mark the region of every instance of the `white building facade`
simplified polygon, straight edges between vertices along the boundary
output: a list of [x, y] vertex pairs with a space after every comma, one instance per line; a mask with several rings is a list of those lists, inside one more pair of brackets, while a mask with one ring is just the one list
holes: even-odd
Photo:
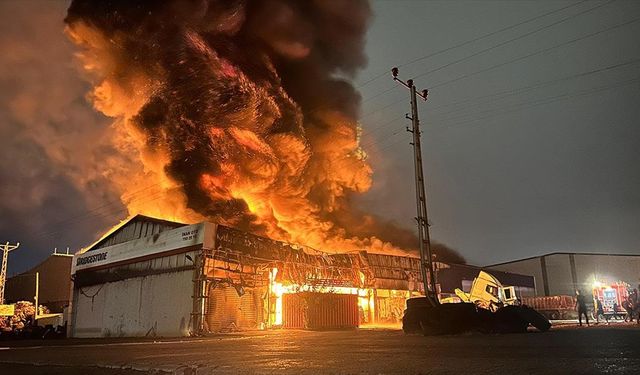
[[212, 237], [215, 229], [213, 224], [207, 223], [184, 225], [141, 216], [136, 216], [117, 228], [97, 242], [74, 256], [72, 267], [71, 313], [68, 330], [71, 337], [148, 336], [186, 336], [194, 329], [194, 305], [192, 297], [196, 287], [196, 267], [197, 255], [204, 246], [212, 246]]

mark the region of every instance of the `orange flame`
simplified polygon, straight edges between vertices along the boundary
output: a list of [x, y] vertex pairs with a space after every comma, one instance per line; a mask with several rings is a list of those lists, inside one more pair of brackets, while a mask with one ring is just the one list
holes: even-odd
[[[349, 195], [367, 191], [371, 186], [372, 171], [359, 144], [359, 127], [352, 109], [359, 97], [347, 82], [333, 77], [336, 67], [318, 68], [316, 83], [325, 90], [317, 95], [302, 95], [297, 91], [295, 78], [279, 61], [286, 60], [312, 71], [315, 57], [313, 38], [276, 40], [281, 34], [274, 24], [252, 42], [234, 33], [244, 27], [251, 34], [263, 30], [251, 23], [270, 19], [258, 15], [244, 14], [249, 9], [196, 13], [216, 18], [196, 23], [193, 17], [181, 19], [171, 7], [165, 20], [161, 9], [152, 13], [163, 22], [178, 22], [178, 28], [146, 28], [151, 19], [111, 24], [115, 20], [91, 9], [71, 6], [67, 31], [73, 41], [82, 47], [79, 57], [95, 81], [91, 96], [95, 109], [114, 119], [114, 145], [132, 160], [131, 165], [120, 165], [110, 174], [130, 213], [141, 213], [187, 223], [208, 220], [238, 227], [279, 240], [303, 244], [325, 251], [342, 252], [366, 249], [379, 252], [405, 253], [392, 244], [375, 236], [356, 235], [342, 218], [352, 211]], [[354, 59], [337, 64], [348, 72], [363, 62], [359, 52], [369, 12], [366, 3], [361, 10], [350, 5], [348, 14], [360, 14], [340, 22], [356, 22], [352, 27], [343, 29], [344, 33], [353, 31]], [[317, 12], [340, 13], [328, 5], [318, 5]], [[225, 43], [231, 39], [234, 43], [256, 43], [228, 48]], [[368, 226], [367, 218], [360, 218], [356, 224], [360, 227]], [[136, 12], [118, 17], [136, 17]]]

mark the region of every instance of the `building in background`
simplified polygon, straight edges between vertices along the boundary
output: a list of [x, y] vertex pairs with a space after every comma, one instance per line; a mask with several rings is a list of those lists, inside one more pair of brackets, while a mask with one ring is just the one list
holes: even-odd
[[505, 286], [514, 286], [517, 297], [528, 297], [536, 295], [536, 285], [535, 278], [530, 275], [495, 270], [476, 266], [460, 264], [450, 264], [438, 263], [436, 278], [440, 293], [446, 296], [454, 296], [456, 287], [467, 293], [471, 291], [471, 285], [473, 281], [478, 275], [481, 270], [489, 273], [495, 277]]
[[39, 287], [38, 294], [39, 304], [47, 307], [51, 312], [58, 313], [63, 312], [63, 308], [69, 304], [69, 294], [71, 283], [71, 268], [73, 255], [55, 252], [42, 262], [29, 270], [14, 276], [7, 279], [6, 285], [5, 298], [8, 303], [14, 303], [20, 301], [29, 301], [34, 302], [34, 298], [36, 293], [36, 272], [39, 276]]
[[552, 253], [545, 255], [491, 265], [484, 268], [489, 269], [534, 276], [536, 284], [536, 295], [541, 296], [568, 295], [573, 296], [576, 290], [581, 290], [589, 293], [596, 287], [600, 285], [612, 285], [618, 282], [625, 282], [632, 288], [637, 288], [640, 281], [640, 255], [606, 254], [574, 253]]

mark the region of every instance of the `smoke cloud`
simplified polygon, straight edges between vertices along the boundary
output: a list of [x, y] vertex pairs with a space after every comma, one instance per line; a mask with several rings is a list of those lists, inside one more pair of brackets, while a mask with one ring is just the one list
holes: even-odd
[[[365, 65], [364, 38], [371, 15], [369, 4], [363, 0], [331, 0], [297, 1], [280, 0], [240, 1], [232, 0], [166, 1], [119, 0], [105, 1], [73, 0], [65, 21], [68, 35], [81, 49], [79, 57], [94, 86], [90, 96], [96, 109], [113, 119], [118, 136], [113, 146], [133, 159], [130, 170], [113, 176], [112, 181], [131, 213], [139, 212], [187, 222], [206, 219], [279, 239], [330, 251], [415, 249], [417, 242], [412, 234], [354, 209], [350, 198], [371, 188], [372, 169], [359, 145], [359, 94], [348, 80]], [[142, 189], [147, 199], [137, 199]]]
[[112, 176], [127, 173], [135, 163], [112, 143], [114, 131], [110, 126], [111, 121], [87, 106], [85, 96], [90, 87], [71, 60], [76, 49], [64, 33], [64, 19], [68, 4], [57, 2], [15, 1], [0, 1], [0, 137], [3, 141], [0, 156], [0, 241], [21, 242], [20, 249], [10, 253], [8, 273], [12, 275], [43, 259], [53, 252], [54, 247], [77, 249], [93, 240], [106, 226], [111, 225], [127, 213], [119, 200], [120, 192], [112, 186]]

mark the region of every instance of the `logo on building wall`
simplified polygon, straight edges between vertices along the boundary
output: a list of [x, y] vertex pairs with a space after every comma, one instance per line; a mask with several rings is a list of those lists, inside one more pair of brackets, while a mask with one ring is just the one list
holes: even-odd
[[106, 260], [108, 252], [104, 252], [80, 258], [77, 259], [76, 266], [91, 264], [101, 261]]

